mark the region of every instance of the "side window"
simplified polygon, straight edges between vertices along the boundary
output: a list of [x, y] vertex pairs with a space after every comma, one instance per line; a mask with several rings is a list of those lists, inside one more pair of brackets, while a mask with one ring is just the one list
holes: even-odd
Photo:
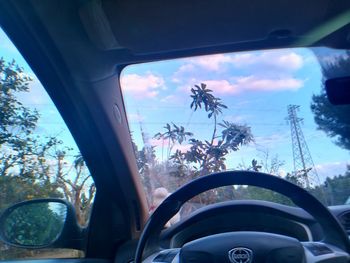
[[[85, 227], [88, 223], [90, 212], [94, 197], [95, 189], [93, 181], [82, 157], [70, 133], [60, 115], [39, 81], [11, 42], [0, 28], [0, 213], [9, 206], [22, 201], [40, 198], [61, 198], [71, 202], [76, 211], [76, 216], [80, 225]], [[0, 241], [0, 260], [20, 258], [65, 258], [80, 257], [84, 256], [84, 252], [70, 249], [48, 249], [32, 250], [12, 247]]]

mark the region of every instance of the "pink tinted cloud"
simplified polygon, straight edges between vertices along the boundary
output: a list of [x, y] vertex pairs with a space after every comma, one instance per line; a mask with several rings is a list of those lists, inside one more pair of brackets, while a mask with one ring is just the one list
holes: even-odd
[[[152, 139], [149, 140], [149, 144], [152, 146], [159, 147], [165, 147], [166, 150], [168, 146], [168, 140], [165, 140], [152, 138]], [[176, 150], [180, 150], [182, 152], [186, 152], [190, 150], [191, 146], [190, 144], [175, 144], [172, 149], [172, 153], [176, 151]]]
[[303, 80], [291, 77], [272, 79], [274, 78], [261, 78], [254, 76], [250, 76], [246, 77], [241, 77], [237, 79], [236, 84], [238, 86], [237, 89], [241, 91], [242, 90], [265, 91], [276, 91], [293, 90], [291, 91], [297, 90], [303, 87], [304, 83], [304, 81]]
[[164, 97], [165, 98], [160, 99], [160, 102], [169, 106], [169, 105], [174, 106], [181, 106], [185, 105], [186, 100], [187, 99], [183, 97], [183, 94], [173, 94], [169, 95]]
[[226, 54], [220, 54], [196, 57], [189, 60], [189, 62], [181, 66], [173, 75], [173, 81], [177, 83], [183, 82], [182, 78], [199, 70], [203, 70], [217, 72], [221, 70], [228, 65], [232, 65], [237, 68], [244, 68], [255, 67], [255, 70], [262, 71], [271, 70], [275, 71], [277, 68], [279, 72], [292, 72], [298, 70], [304, 66], [304, 58], [300, 55], [294, 52], [290, 51], [275, 50], [271, 51], [246, 53]]
[[207, 70], [215, 71], [219, 71], [221, 68], [223, 64], [228, 63], [231, 61], [231, 57], [229, 55], [219, 54], [215, 54], [217, 55], [202, 56], [191, 59], [190, 62], [191, 63], [194, 65], [201, 67]]
[[274, 78], [261, 78], [254, 76], [250, 76], [246, 77], [240, 77], [236, 78], [231, 82], [224, 80], [207, 80], [202, 82], [206, 84], [208, 88], [213, 90], [217, 94], [222, 94], [226, 95], [229, 94], [234, 95], [246, 91], [294, 91], [299, 89], [303, 87], [304, 81], [299, 79], [290, 77], [273, 79]]
[[191, 146], [190, 144], [177, 144], [173, 147], [172, 151], [173, 150], [174, 153], [177, 150], [179, 150], [184, 153], [190, 150]]
[[[199, 81], [195, 80], [191, 80], [190, 83], [200, 83], [205, 83], [209, 89], [213, 90], [214, 94], [223, 95], [234, 95], [239, 94], [243, 92], [250, 91], [263, 91], [267, 92], [282, 91], [296, 91], [304, 86], [304, 80], [299, 79], [291, 77], [279, 78], [261, 78], [257, 76], [247, 76], [245, 77], [240, 77], [232, 78], [231, 81], [225, 80], [205, 80]], [[192, 84], [181, 86], [178, 90], [185, 93], [190, 94], [190, 91], [193, 86]]]
[[152, 146], [159, 146], [161, 147], [165, 145], [165, 147], [168, 143], [168, 141], [166, 140], [152, 138], [148, 140], [149, 144]]
[[207, 80], [202, 82], [205, 83], [209, 89], [213, 90], [215, 94], [237, 94], [239, 91], [239, 86], [235, 84], [233, 84], [226, 80]]
[[158, 96], [159, 90], [164, 89], [164, 79], [151, 73], [148, 73], [144, 75], [132, 74], [127, 74], [121, 77], [121, 85], [122, 89], [125, 93], [134, 97], [134, 98], [141, 99], [146, 97], [151, 98]]
[[296, 52], [274, 51], [266, 51], [261, 53], [245, 53], [237, 54], [232, 56], [230, 62], [236, 67], [242, 68], [252, 66], [258, 66], [262, 68], [270, 67], [277, 68], [283, 71], [287, 70], [290, 71], [295, 71], [301, 68], [304, 64], [304, 60], [302, 56], [295, 53]]

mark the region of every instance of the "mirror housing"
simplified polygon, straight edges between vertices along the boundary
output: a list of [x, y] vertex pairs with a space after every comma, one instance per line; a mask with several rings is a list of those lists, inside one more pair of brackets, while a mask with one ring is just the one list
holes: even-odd
[[[5, 243], [11, 246], [30, 249], [49, 248], [67, 248], [83, 250], [85, 246], [85, 239], [86, 232], [84, 228], [80, 227], [77, 221], [74, 208], [70, 203], [65, 200], [52, 198], [46, 199], [35, 199], [18, 203], [11, 206], [4, 210], [0, 217], [0, 239]], [[37, 216], [39, 211], [43, 213], [41, 218]], [[20, 228], [25, 226], [25, 232]], [[36, 229], [29, 229], [32, 227]], [[41, 228], [43, 228], [41, 233]]]
[[350, 103], [350, 77], [338, 77], [340, 78], [335, 78], [329, 79], [325, 81], [325, 85], [327, 96], [331, 104], [336, 105], [349, 105]]

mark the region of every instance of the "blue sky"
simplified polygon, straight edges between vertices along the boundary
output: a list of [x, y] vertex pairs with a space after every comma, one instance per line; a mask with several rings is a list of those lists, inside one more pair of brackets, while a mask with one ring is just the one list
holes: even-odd
[[[285, 165], [281, 168], [281, 174], [293, 170], [293, 165], [290, 128], [286, 120], [288, 103], [300, 105], [299, 117], [305, 119], [302, 128], [318, 173], [321, 178], [344, 172], [349, 161], [349, 153], [337, 146], [321, 131], [317, 131], [310, 108], [311, 94], [318, 94], [321, 86], [321, 73], [319, 64], [311, 51], [306, 49], [290, 49], [273, 51], [226, 54], [134, 65], [126, 68], [122, 74], [121, 81], [131, 130], [135, 141], [140, 148], [144, 145], [140, 129], [141, 122], [146, 135], [148, 144], [157, 146], [157, 158], [161, 160], [161, 142], [153, 139], [153, 135], [161, 131], [165, 123], [170, 122], [184, 126], [188, 130], [194, 133], [196, 138], [205, 139], [211, 136], [212, 121], [207, 119], [206, 114], [192, 111], [189, 106], [190, 102], [189, 91], [193, 85], [204, 82], [228, 107], [220, 119], [249, 125], [256, 141], [229, 155], [227, 162], [228, 168], [235, 168], [242, 163], [249, 165], [251, 160], [264, 158], [263, 152], [268, 152], [271, 157], [278, 155], [279, 159], [285, 161]], [[48, 95], [25, 61], [0, 28], [0, 56], [7, 61], [14, 59], [33, 79], [29, 93], [18, 97], [26, 106], [38, 109], [41, 115], [37, 131], [41, 135], [58, 135], [67, 145], [76, 148], [74, 141]], [[175, 147], [185, 152], [188, 148], [188, 143]]]
[[66, 145], [75, 149], [74, 153], [71, 154], [74, 155], [79, 151], [68, 129], [52, 101], [41, 84], [24, 59], [0, 27], [0, 57], [8, 62], [15, 60], [18, 65], [24, 69], [25, 74], [29, 75], [34, 80], [29, 84], [29, 93], [22, 93], [18, 95], [18, 99], [26, 106], [32, 109], [38, 109], [40, 116], [36, 132], [41, 135], [46, 136], [58, 136], [64, 143]]
[[[300, 105], [299, 117], [304, 119], [302, 129], [318, 173], [321, 178], [343, 173], [349, 160], [349, 153], [337, 146], [321, 131], [317, 130], [310, 107], [312, 95], [320, 93], [322, 76], [319, 64], [312, 51], [305, 49], [281, 50], [237, 53], [233, 54], [223, 54], [134, 65], [127, 67], [123, 72], [121, 80], [131, 130], [135, 141], [141, 149], [144, 143], [141, 134], [140, 125], [147, 135], [146, 140], [148, 144], [156, 146], [158, 159], [162, 159], [161, 149], [163, 142], [153, 139], [154, 134], [161, 131], [165, 123], [170, 122], [182, 125], [189, 131], [193, 132], [196, 138], [205, 139], [211, 138], [212, 123], [203, 112], [193, 112], [190, 108], [190, 88], [196, 84], [205, 83], [229, 108], [223, 112], [221, 119], [242, 124], [246, 124], [251, 127], [255, 142], [243, 147], [238, 151], [230, 154], [227, 160], [227, 168], [235, 168], [242, 163], [249, 165], [252, 159], [263, 159], [266, 152], [272, 157], [276, 155], [286, 164], [281, 168], [281, 174], [293, 170], [293, 162], [290, 129], [287, 119], [287, 105], [292, 104]], [[318, 52], [324, 54], [324, 59], [329, 59], [330, 51], [325, 49]], [[189, 146], [186, 142], [176, 148], [186, 151]]]

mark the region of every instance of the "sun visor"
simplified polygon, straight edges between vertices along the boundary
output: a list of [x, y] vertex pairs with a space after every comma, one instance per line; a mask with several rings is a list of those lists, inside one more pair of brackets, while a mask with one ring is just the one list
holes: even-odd
[[343, 77], [339, 78], [334, 78], [326, 80], [325, 85], [327, 95], [330, 102], [334, 105], [349, 105], [350, 103], [350, 77]]

